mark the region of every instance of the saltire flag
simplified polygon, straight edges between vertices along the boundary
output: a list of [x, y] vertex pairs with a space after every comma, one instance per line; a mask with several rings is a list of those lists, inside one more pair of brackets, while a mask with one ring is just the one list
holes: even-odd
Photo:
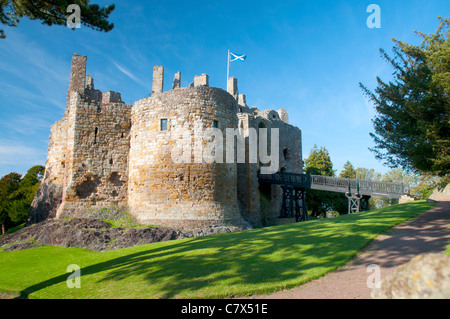
[[246, 55], [238, 54], [233, 53], [228, 50], [227, 65], [227, 80], [228, 82], [230, 66], [230, 62], [238, 61], [240, 62], [244, 62], [246, 58]]
[[246, 57], [246, 55], [239, 54], [235, 54], [231, 52], [229, 52], [230, 56], [230, 60], [231, 62], [236, 61], [243, 61], [241, 62], [245, 61]]

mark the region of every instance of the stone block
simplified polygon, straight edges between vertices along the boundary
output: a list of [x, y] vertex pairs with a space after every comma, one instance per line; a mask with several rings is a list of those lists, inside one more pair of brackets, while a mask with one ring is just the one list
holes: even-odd
[[209, 86], [209, 76], [206, 74], [202, 74], [202, 75], [194, 77], [194, 87], [205, 86]]
[[163, 92], [164, 78], [164, 67], [162, 66], [154, 66], [153, 71], [152, 93], [153, 96], [156, 93], [161, 93]]

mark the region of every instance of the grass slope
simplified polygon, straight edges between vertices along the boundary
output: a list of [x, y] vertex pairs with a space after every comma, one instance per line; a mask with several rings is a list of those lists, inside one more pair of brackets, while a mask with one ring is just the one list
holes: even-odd
[[[240, 232], [193, 238], [144, 245], [100, 253], [77, 248], [67, 248], [47, 246], [19, 251], [0, 252], [0, 291], [6, 296], [11, 293], [27, 298], [216, 298], [257, 293], [267, 293], [295, 286], [319, 277], [343, 265], [374, 238], [392, 227], [429, 209], [434, 204], [423, 202], [410, 202], [374, 211], [342, 216], [334, 219], [325, 219], [263, 228]], [[81, 266], [81, 288], [68, 288], [66, 281], [71, 273], [65, 273], [70, 263]]]

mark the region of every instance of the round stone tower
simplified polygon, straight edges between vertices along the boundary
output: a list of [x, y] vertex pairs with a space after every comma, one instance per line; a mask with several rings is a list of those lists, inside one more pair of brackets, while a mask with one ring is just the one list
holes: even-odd
[[[237, 178], [236, 163], [226, 163], [226, 128], [237, 128], [237, 102], [229, 93], [219, 88], [208, 87], [207, 74], [195, 78], [194, 84], [189, 87], [178, 87], [166, 92], [162, 92], [162, 81], [156, 81], [157, 85], [155, 89], [155, 71], [151, 97], [137, 101], [132, 108], [130, 140], [128, 197], [129, 210], [141, 223], [163, 225], [175, 227], [203, 227], [213, 225], [232, 225], [241, 224], [242, 220], [237, 203]], [[211, 147], [211, 145], [223, 145], [223, 147]]]

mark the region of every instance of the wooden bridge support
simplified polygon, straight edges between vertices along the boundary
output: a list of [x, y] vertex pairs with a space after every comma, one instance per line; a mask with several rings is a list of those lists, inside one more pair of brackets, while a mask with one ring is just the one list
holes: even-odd
[[353, 213], [357, 213], [357, 212], [369, 210], [369, 199], [372, 197], [367, 195], [362, 195], [362, 196], [358, 193], [352, 195], [352, 194], [347, 192], [346, 195], [348, 199], [348, 212], [349, 214]]
[[295, 217], [296, 222], [304, 221], [308, 220], [308, 216], [306, 202], [305, 193], [305, 189], [301, 188], [297, 188], [290, 186], [281, 186], [283, 192], [281, 209], [279, 218], [291, 218]]
[[364, 180], [304, 174], [282, 172], [278, 172], [274, 174], [262, 174], [258, 171], [258, 179], [259, 183], [274, 185], [280, 185], [283, 191], [282, 204], [279, 218], [291, 218], [295, 217], [297, 221], [308, 220], [307, 209], [305, 198], [305, 189], [313, 189], [323, 191], [327, 191], [345, 193], [348, 198], [348, 213], [353, 213], [368, 210], [370, 196], [378, 196], [392, 198], [399, 198], [403, 195], [409, 193], [409, 186], [402, 183], [379, 182]]

